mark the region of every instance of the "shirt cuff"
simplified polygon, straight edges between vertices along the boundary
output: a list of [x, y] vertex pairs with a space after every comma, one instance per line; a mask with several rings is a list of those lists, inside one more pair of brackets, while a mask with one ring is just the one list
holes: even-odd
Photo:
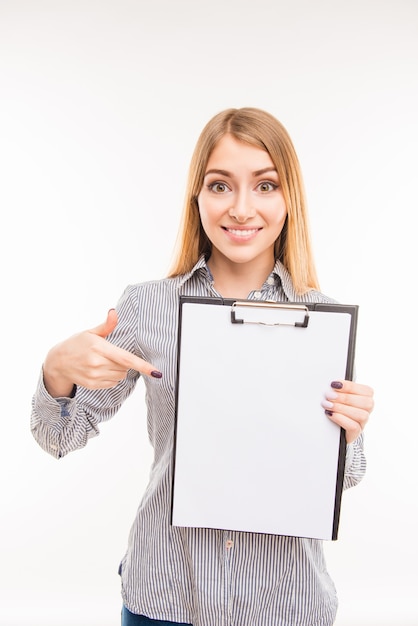
[[71, 396], [54, 398], [49, 394], [45, 386], [43, 376], [43, 371], [42, 369], [39, 379], [37, 392], [34, 401], [35, 410], [37, 410], [38, 415], [43, 415], [45, 421], [51, 424], [55, 424], [63, 421], [67, 422], [71, 419], [71, 415], [76, 406], [74, 395], [75, 396], [76, 387], [75, 384]]

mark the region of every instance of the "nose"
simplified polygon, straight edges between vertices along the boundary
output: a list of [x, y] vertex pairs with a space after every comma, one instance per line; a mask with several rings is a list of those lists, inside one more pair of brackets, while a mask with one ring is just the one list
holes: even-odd
[[248, 194], [244, 191], [235, 194], [233, 206], [229, 209], [229, 213], [230, 217], [234, 218], [238, 223], [244, 223], [255, 215], [255, 210], [252, 206], [251, 201]]

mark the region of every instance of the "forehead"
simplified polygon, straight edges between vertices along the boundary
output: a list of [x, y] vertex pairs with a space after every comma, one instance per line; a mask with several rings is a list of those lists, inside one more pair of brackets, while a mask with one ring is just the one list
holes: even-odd
[[247, 168], [252, 171], [274, 166], [272, 159], [267, 151], [261, 148], [236, 139], [231, 135], [227, 134], [221, 138], [214, 148], [209, 157], [206, 169], [217, 168], [232, 171], [238, 168]]

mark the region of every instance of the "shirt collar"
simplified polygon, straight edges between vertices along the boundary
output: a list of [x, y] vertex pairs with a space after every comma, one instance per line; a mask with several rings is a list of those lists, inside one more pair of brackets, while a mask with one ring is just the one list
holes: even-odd
[[[278, 260], [276, 260], [274, 267], [270, 276], [278, 278], [287, 297], [290, 302], [300, 300], [300, 295], [296, 293], [292, 281], [290, 274], [283, 264]], [[183, 286], [192, 276], [199, 271], [201, 271], [205, 274], [208, 281], [210, 282], [214, 281], [212, 277], [206, 262], [205, 256], [201, 255], [198, 261], [190, 271], [179, 277], [179, 287]]]
[[203, 270], [207, 275], [208, 280], [211, 281], [212, 279], [209, 269], [207, 266], [205, 256], [201, 255], [199, 259], [192, 269], [188, 272], [179, 277], [179, 287], [183, 286], [188, 280], [194, 276], [194, 274], [200, 270]]
[[280, 260], [276, 260], [271, 276], [275, 276], [278, 277], [282, 285], [283, 290], [289, 301], [291, 302], [300, 300], [300, 295], [295, 291], [292, 280], [290, 274], [286, 268]]

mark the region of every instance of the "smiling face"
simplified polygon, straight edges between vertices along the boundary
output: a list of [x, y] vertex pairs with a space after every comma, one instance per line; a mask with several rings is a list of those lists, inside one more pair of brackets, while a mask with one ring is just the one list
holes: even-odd
[[203, 228], [212, 245], [210, 265], [226, 271], [236, 269], [239, 264], [243, 270], [253, 270], [255, 265], [266, 277], [273, 267], [275, 242], [281, 233], [287, 214], [285, 202], [280, 187], [280, 183], [276, 169], [267, 151], [249, 144], [239, 141], [227, 133], [217, 144], [211, 154], [207, 164], [203, 185], [198, 198], [199, 212]]

